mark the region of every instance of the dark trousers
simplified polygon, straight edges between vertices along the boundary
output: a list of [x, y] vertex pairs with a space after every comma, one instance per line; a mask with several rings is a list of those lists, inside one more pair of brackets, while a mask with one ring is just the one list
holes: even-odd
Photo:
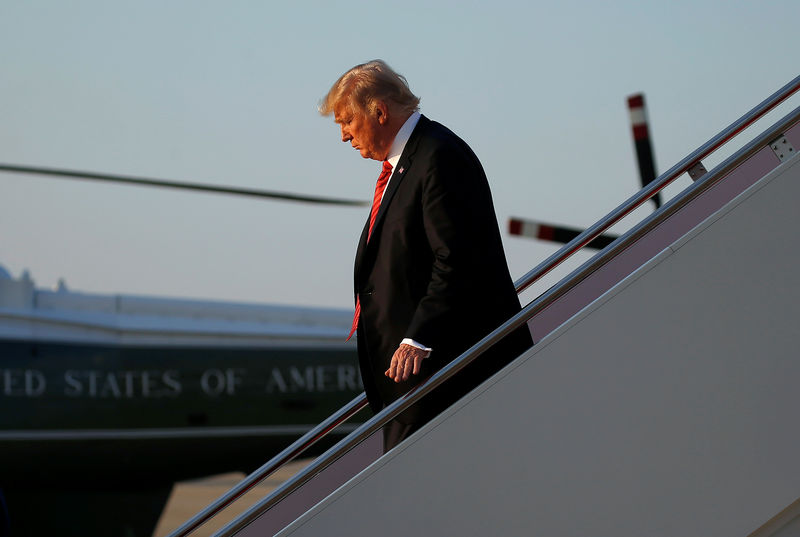
[[409, 424], [403, 423], [394, 418], [383, 427], [384, 453], [386, 453], [420, 428], [425, 422], [425, 421]]
[[9, 517], [2, 489], [0, 489], [0, 537], [6, 537], [10, 535]]

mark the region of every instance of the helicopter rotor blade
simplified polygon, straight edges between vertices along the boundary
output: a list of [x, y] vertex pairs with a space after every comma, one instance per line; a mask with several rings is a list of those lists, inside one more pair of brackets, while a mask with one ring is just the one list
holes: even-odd
[[[509, 234], [517, 236], [522, 236], [541, 240], [566, 244], [582, 233], [584, 230], [518, 218], [510, 218], [508, 228]], [[600, 250], [606, 247], [619, 237], [609, 234], [602, 234], [591, 241], [584, 247]]]
[[[629, 111], [632, 131], [642, 187], [645, 187], [656, 178], [655, 164], [648, 124], [648, 120], [644, 94], [638, 93], [627, 97]], [[662, 205], [660, 192], [651, 198], [657, 209]]]
[[264, 198], [305, 203], [324, 204], [344, 206], [366, 206], [370, 204], [365, 201], [333, 198], [250, 189], [229, 187], [196, 183], [189, 183], [147, 178], [50, 168], [0, 164], [0, 172], [36, 174], [64, 178], [102, 181], [144, 186], [149, 186], [191, 190]]
[[[643, 92], [628, 96], [627, 100], [641, 183], [643, 188], [656, 179], [655, 164], [649, 131], [646, 106]], [[509, 234], [541, 240], [566, 244], [578, 236], [584, 230], [518, 218], [510, 218], [508, 224]], [[603, 234], [586, 244], [585, 248], [603, 249], [617, 239], [617, 235]], [[651, 198], [658, 209], [662, 205], [660, 191]]]

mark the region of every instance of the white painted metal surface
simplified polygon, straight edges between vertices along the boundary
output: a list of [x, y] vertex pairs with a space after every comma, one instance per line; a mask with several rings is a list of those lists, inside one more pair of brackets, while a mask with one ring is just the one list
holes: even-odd
[[36, 288], [28, 273], [15, 280], [5, 271], [0, 276], [0, 337], [25, 340], [138, 345], [183, 345], [228, 346], [301, 345], [307, 347], [317, 344], [346, 348], [354, 347], [343, 343], [352, 319], [352, 312], [332, 309], [268, 305], [124, 295], [104, 295], [68, 291], [65, 286], [56, 291]]
[[800, 362], [797, 358], [800, 310], [800, 239], [796, 207], [800, 194], [800, 160], [794, 157], [559, 328], [519, 360], [422, 429], [406, 443], [379, 460], [279, 535], [610, 535], [619, 536], [662, 535], [747, 536], [800, 497], [800, 429], [795, 424], [800, 401]]
[[[693, 200], [679, 212], [660, 224], [648, 234], [647, 239], [637, 242], [587, 278], [553, 304], [529, 321], [534, 340], [538, 341], [575, 314], [587, 304], [618, 283], [632, 271], [651, 258], [664, 248], [685, 234], [776, 167], [781, 162], [771, 149], [766, 146], [734, 170], [712, 188]], [[785, 137], [800, 148], [800, 124], [796, 124], [785, 133]]]

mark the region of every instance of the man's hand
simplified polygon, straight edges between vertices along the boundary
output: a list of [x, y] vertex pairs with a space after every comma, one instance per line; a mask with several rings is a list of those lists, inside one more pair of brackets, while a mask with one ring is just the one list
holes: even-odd
[[387, 377], [392, 378], [395, 382], [399, 382], [408, 380], [412, 374], [416, 375], [420, 373], [422, 360], [428, 356], [429, 352], [407, 344], [401, 344], [394, 354], [391, 361], [390, 368], [384, 373]]

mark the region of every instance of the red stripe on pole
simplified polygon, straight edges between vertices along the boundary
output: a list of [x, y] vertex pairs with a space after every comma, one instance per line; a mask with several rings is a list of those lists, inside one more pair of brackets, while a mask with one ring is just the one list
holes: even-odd
[[509, 233], [512, 235], [522, 235], [522, 223], [520, 220], [512, 219], [509, 222]]
[[628, 105], [630, 109], [636, 108], [640, 108], [644, 106], [644, 99], [642, 94], [636, 94], [628, 98]]
[[537, 238], [544, 240], [553, 240], [555, 233], [555, 228], [548, 226], [544, 225], [540, 225], [538, 231]]
[[633, 125], [633, 135], [635, 140], [645, 140], [649, 139], [649, 136], [647, 124]]

